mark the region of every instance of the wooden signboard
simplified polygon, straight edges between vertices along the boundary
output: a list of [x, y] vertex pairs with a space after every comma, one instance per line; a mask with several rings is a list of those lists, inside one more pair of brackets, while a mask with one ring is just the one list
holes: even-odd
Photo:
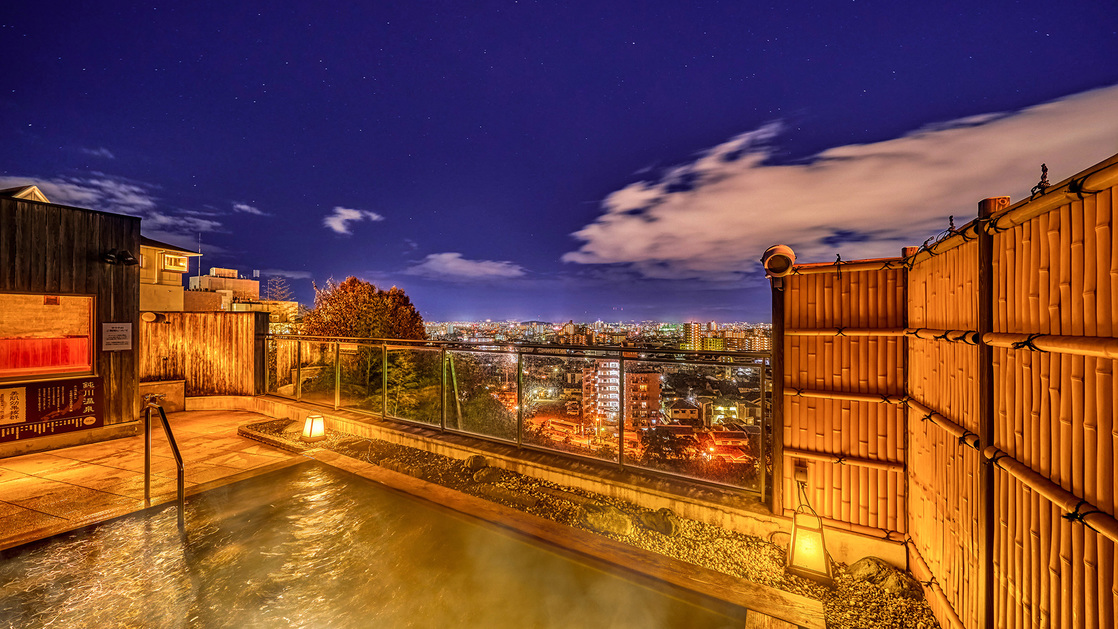
[[0, 442], [14, 441], [104, 426], [102, 390], [100, 377], [87, 377], [72, 380], [26, 383], [8, 386], [0, 385]]

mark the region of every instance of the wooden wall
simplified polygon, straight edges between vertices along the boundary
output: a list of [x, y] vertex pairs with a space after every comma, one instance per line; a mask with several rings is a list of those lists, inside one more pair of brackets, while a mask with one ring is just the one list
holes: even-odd
[[140, 331], [141, 360], [139, 368], [141, 381], [184, 380], [186, 396], [229, 395], [254, 395], [264, 391], [258, 380], [263, 374], [263, 369], [257, 370], [258, 359], [263, 359], [262, 340], [257, 337], [267, 332], [268, 313], [246, 312], [165, 312], [165, 320], [141, 324]]
[[[0, 291], [7, 292], [81, 294], [95, 296], [94, 362], [96, 374], [101, 378], [105, 403], [105, 424], [110, 425], [134, 420], [138, 417], [136, 329], [138, 321], [139, 266], [107, 265], [99, 257], [110, 249], [127, 250], [138, 256], [140, 240], [140, 218], [12, 198], [0, 198]], [[100, 339], [102, 322], [132, 323], [133, 350], [102, 353]]]
[[[861, 525], [907, 532], [910, 569], [923, 584], [936, 616], [945, 627], [1086, 628], [1118, 626], [1117, 496], [1118, 474], [1118, 256], [1118, 155], [1011, 207], [1006, 196], [981, 201], [979, 219], [904, 258], [903, 271], [873, 270], [878, 261], [852, 263], [839, 280], [832, 265], [799, 265], [783, 282], [784, 355], [773, 360], [784, 365], [784, 422], [784, 507], [794, 506], [789, 457], [810, 460], [811, 502], [838, 526]], [[905, 462], [897, 490], [889, 473], [869, 472], [855, 469], [899, 459]], [[902, 399], [896, 405], [849, 400], [867, 392]], [[846, 467], [839, 467], [828, 455], [846, 456]]]

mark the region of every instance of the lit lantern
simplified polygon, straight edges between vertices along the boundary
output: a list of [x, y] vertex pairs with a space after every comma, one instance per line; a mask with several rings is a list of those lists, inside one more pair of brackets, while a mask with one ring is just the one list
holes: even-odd
[[324, 440], [326, 438], [324, 428], [324, 419], [322, 415], [310, 415], [305, 420], [303, 431], [300, 439], [305, 442], [315, 442]]
[[793, 531], [787, 559], [788, 571], [802, 577], [814, 580], [828, 586], [834, 583], [829, 559], [825, 547], [822, 519], [808, 504], [804, 484], [800, 483], [801, 502], [793, 516]]

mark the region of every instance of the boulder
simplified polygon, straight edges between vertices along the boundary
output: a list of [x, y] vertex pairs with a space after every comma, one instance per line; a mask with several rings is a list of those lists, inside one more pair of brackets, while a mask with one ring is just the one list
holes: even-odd
[[474, 482], [479, 483], [492, 483], [501, 480], [505, 474], [503, 469], [491, 467], [485, 467], [476, 471], [473, 475]]
[[522, 509], [528, 509], [534, 507], [538, 504], [539, 498], [531, 495], [511, 490], [501, 486], [488, 483], [477, 485], [475, 489], [479, 495], [493, 501], [506, 503]]
[[579, 519], [580, 523], [593, 531], [621, 536], [627, 536], [631, 534], [633, 529], [633, 524], [629, 516], [619, 509], [610, 505], [599, 503], [590, 503], [581, 506]]
[[678, 532], [680, 523], [678, 518], [671, 509], [665, 507], [655, 511], [651, 511], [639, 514], [637, 517], [636, 523], [643, 528], [648, 530], [657, 532], [667, 536], [673, 536]]
[[922, 589], [918, 582], [905, 572], [894, 567], [883, 560], [873, 557], [866, 557], [845, 568], [847, 575], [855, 580], [869, 583], [878, 586], [884, 593], [894, 596], [910, 598], [920, 598], [922, 594]]
[[474, 473], [488, 466], [488, 463], [486, 459], [483, 455], [476, 454], [468, 457], [464, 460], [463, 465], [470, 473]]

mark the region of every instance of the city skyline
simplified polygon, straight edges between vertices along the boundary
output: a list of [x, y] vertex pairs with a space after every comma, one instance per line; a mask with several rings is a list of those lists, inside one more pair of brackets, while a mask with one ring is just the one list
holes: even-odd
[[893, 255], [975, 215], [976, 202], [991, 195], [1025, 199], [1046, 163], [1054, 183], [1110, 155], [1118, 141], [1118, 5], [1083, 0], [1052, 11], [1050, 4], [1031, 0], [1012, 4], [941, 3], [917, 9], [882, 1], [837, 5], [790, 1], [778, 7], [486, 2], [465, 7], [449, 1], [335, 8], [289, 3], [252, 7], [27, 3], [9, 8], [0, 27], [9, 80], [1, 95], [3, 152], [0, 187], [36, 183], [53, 202], [140, 216], [145, 236], [203, 252], [202, 265], [287, 278], [299, 302], [312, 303], [312, 284], [351, 276], [405, 290], [426, 320], [568, 320], [769, 321], [771, 306], [758, 258], [769, 244], [789, 243], [804, 262]]

